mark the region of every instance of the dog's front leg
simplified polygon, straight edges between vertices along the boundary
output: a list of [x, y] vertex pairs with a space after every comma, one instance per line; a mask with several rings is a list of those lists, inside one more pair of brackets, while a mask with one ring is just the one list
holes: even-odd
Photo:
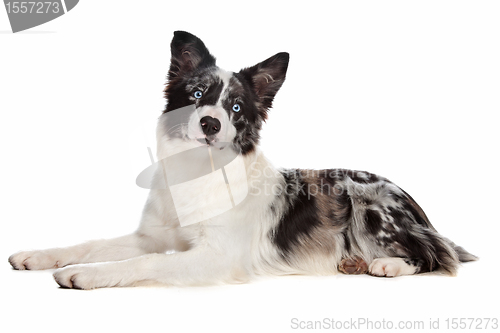
[[229, 258], [220, 253], [216, 253], [211, 249], [200, 247], [189, 251], [171, 254], [150, 254], [139, 257], [117, 262], [70, 266], [56, 271], [54, 277], [57, 283], [63, 288], [88, 289], [121, 286], [132, 286], [144, 283], [155, 283], [169, 285], [188, 285], [211, 284], [223, 281], [228, 282], [236, 278], [240, 280], [248, 274], [243, 274], [246, 270], [234, 265], [236, 261]]
[[42, 250], [18, 252], [10, 257], [9, 261], [15, 270], [36, 270], [56, 268], [62, 267], [73, 264], [88, 263], [122, 260], [143, 255], [148, 253], [165, 251], [165, 249], [149, 236], [137, 232], [132, 234], [112, 239], [104, 240], [96, 240], [73, 246], [64, 248], [55, 248]]

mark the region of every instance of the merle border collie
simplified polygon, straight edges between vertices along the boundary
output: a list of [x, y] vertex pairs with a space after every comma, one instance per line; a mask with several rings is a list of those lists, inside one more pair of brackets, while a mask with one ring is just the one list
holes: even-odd
[[[233, 150], [240, 167], [230, 177], [230, 184], [208, 180], [193, 186], [191, 182], [183, 182], [175, 200], [170, 188], [152, 186], [138, 230], [129, 235], [113, 239], [93, 241], [70, 247], [16, 253], [9, 258], [10, 264], [17, 270], [57, 269], [53, 276], [60, 287], [83, 289], [150, 284], [185, 285], [244, 282], [258, 275], [361, 273], [389, 277], [436, 271], [454, 275], [461, 262], [473, 261], [477, 258], [438, 233], [417, 203], [403, 190], [385, 178], [367, 172], [338, 169], [319, 170], [277, 169], [266, 159], [258, 147], [260, 131], [276, 94], [284, 82], [289, 60], [289, 53], [279, 53], [256, 65], [236, 72], [226, 71], [216, 66], [216, 61], [200, 39], [190, 33], [176, 31], [171, 44], [171, 61], [165, 93], [167, 104], [157, 126], [157, 155], [159, 160], [196, 147]], [[222, 212], [211, 211], [210, 207], [227, 194], [229, 189], [234, 197], [244, 197]], [[185, 121], [170, 127], [168, 115], [177, 110], [183, 110]], [[198, 215], [200, 222], [182, 226], [180, 218]], [[204, 163], [196, 156], [184, 166], [192, 169]], [[162, 168], [158, 168], [151, 182], [159, 182], [163, 176]], [[220, 142], [226, 142], [222, 148], [216, 145]], [[245, 189], [244, 195], [239, 194], [241, 188]], [[181, 209], [175, 201], [182, 201]], [[213, 215], [202, 215], [208, 211]]]

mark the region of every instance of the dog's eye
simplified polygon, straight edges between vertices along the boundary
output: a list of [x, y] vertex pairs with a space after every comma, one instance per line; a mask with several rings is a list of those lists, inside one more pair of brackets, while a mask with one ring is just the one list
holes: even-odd
[[238, 112], [242, 109], [241, 108], [239, 104], [234, 104], [232, 108], [232, 109], [234, 112]]
[[194, 97], [198, 99], [202, 97], [203, 93], [201, 91], [197, 91], [194, 93]]

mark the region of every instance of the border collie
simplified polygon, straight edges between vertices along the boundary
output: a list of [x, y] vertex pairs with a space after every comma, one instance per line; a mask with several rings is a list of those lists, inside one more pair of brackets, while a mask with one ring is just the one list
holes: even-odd
[[[236, 72], [226, 71], [216, 66], [216, 61], [200, 39], [190, 33], [176, 31], [171, 44], [171, 61], [165, 93], [167, 105], [159, 120], [157, 130], [157, 157], [160, 162], [152, 179], [151, 188], [138, 230], [129, 235], [113, 239], [93, 241], [71, 247], [16, 253], [9, 258], [10, 264], [17, 270], [57, 269], [53, 276], [60, 287], [83, 289], [151, 284], [186, 285], [244, 282], [257, 275], [272, 274], [334, 274], [338, 272], [390, 277], [435, 271], [455, 275], [459, 263], [478, 259], [438, 233], [417, 203], [403, 190], [385, 178], [367, 172], [338, 169], [319, 170], [275, 169], [258, 148], [260, 131], [276, 94], [284, 82], [289, 60], [289, 53], [279, 53], [256, 65]], [[217, 153], [230, 151], [229, 160], [218, 166]], [[190, 154], [191, 150], [203, 153]]]

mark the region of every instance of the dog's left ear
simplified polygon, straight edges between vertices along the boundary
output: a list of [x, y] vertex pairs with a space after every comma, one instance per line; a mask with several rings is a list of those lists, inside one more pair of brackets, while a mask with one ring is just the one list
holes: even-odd
[[263, 108], [266, 110], [272, 106], [272, 102], [276, 94], [284, 82], [289, 61], [289, 54], [285, 52], [281, 52], [258, 64], [252, 67], [243, 69], [239, 72], [251, 83], [255, 92], [259, 98]]
[[195, 70], [199, 68], [206, 67], [215, 66], [216, 60], [210, 53], [204, 44], [201, 39], [187, 32], [181, 31], [175, 31], [171, 44], [171, 64], [169, 74], [170, 79]]

